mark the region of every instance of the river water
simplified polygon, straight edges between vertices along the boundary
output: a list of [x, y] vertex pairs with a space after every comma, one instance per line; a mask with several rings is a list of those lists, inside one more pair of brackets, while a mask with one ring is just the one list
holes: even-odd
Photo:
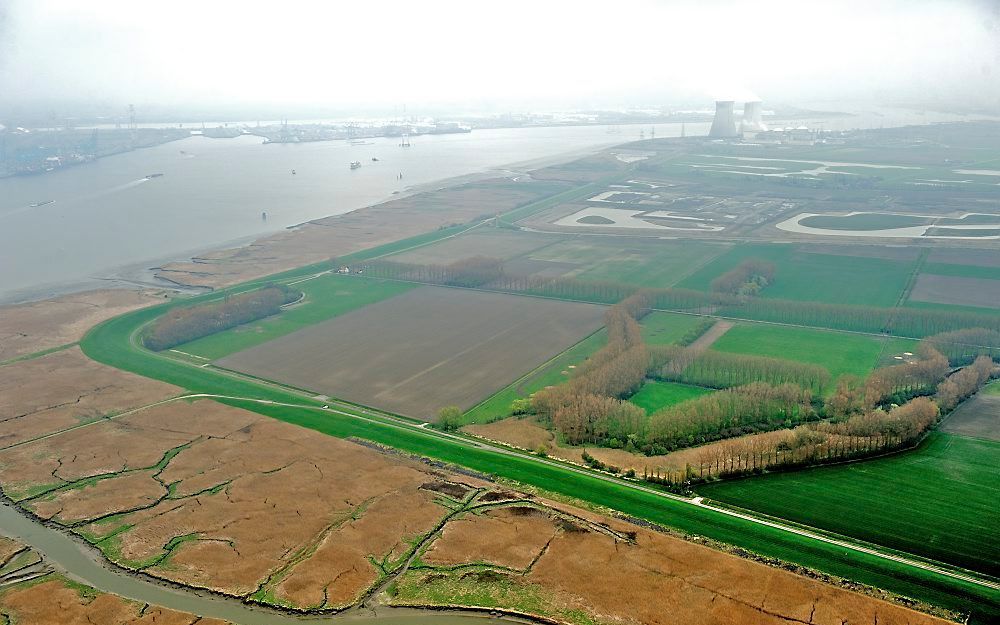
[[[0, 303], [40, 298], [64, 291], [101, 285], [95, 278], [142, 275], [138, 270], [234, 242], [245, 242], [292, 225], [333, 214], [339, 214], [392, 198], [394, 193], [454, 177], [499, 169], [514, 162], [524, 164], [590, 151], [639, 138], [640, 129], [648, 133], [651, 125], [622, 127], [612, 134], [603, 126], [478, 130], [471, 133], [412, 137], [410, 148], [399, 147], [399, 139], [379, 138], [364, 146], [341, 141], [264, 145], [259, 137], [244, 136], [233, 139], [190, 138], [118, 155], [42, 175], [0, 179]], [[680, 124], [655, 125], [657, 136], [679, 136]], [[689, 124], [687, 131], [705, 133], [704, 124]], [[350, 170], [350, 161], [361, 161], [360, 169]], [[144, 179], [152, 173], [163, 173], [163, 177]]]

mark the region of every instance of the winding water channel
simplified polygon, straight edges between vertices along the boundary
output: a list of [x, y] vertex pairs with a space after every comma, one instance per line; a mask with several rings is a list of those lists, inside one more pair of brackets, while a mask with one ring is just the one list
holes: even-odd
[[115, 567], [107, 563], [96, 549], [65, 533], [32, 520], [6, 501], [0, 505], [0, 533], [20, 541], [36, 550], [46, 562], [71, 578], [99, 590], [134, 600], [201, 616], [226, 620], [238, 625], [297, 625], [318, 623], [398, 625], [482, 625], [487, 622], [502, 623], [524, 623], [529, 621], [505, 617], [497, 617], [484, 613], [462, 613], [437, 610], [381, 607], [367, 610], [352, 610], [336, 615], [312, 616], [290, 614], [243, 603], [239, 600], [201, 591], [171, 586]]

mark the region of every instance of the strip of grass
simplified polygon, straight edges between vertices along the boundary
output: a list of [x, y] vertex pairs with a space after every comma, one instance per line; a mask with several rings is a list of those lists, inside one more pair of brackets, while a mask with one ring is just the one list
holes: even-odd
[[982, 539], [994, 535], [1000, 526], [1000, 443], [933, 432], [917, 450], [870, 461], [784, 473], [715, 484], [698, 488], [699, 493], [717, 500], [914, 553], [920, 553], [939, 560], [995, 576], [1000, 575], [1000, 542]]
[[646, 343], [652, 345], [668, 345], [677, 343], [680, 339], [703, 323], [705, 318], [693, 315], [656, 311], [644, 317], [641, 322], [641, 329], [643, 338]]
[[928, 263], [923, 268], [921, 273], [949, 276], [986, 279], [1000, 280], [1000, 267], [992, 267], [969, 265], [963, 265], [939, 263]]
[[279, 314], [202, 338], [177, 347], [176, 349], [211, 360], [215, 360], [250, 347], [261, 344], [314, 324], [402, 293], [416, 286], [412, 284], [384, 281], [353, 276], [349, 277], [332, 274], [297, 283], [294, 287], [303, 291], [305, 295], [304, 301], [289, 308]]
[[[772, 357], [819, 365], [827, 369], [834, 379], [847, 373], [865, 378], [878, 363], [884, 340], [876, 337], [830, 331], [764, 324], [740, 323], [725, 333], [712, 345], [712, 349], [724, 352]], [[892, 345], [894, 349], [910, 344], [908, 351], [915, 351], [917, 342], [904, 339], [895, 339]]]
[[675, 405], [688, 400], [713, 392], [714, 390], [696, 386], [669, 382], [646, 381], [639, 391], [630, 397], [628, 401], [646, 410], [647, 414], [651, 414], [663, 408]]

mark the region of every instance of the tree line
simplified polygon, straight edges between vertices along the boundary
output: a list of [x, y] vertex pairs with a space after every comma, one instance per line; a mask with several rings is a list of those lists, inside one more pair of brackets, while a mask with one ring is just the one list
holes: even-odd
[[250, 292], [226, 296], [223, 301], [187, 307], [173, 308], [149, 326], [143, 337], [143, 344], [151, 350], [161, 351], [246, 323], [279, 313], [281, 306], [302, 298], [302, 292], [282, 284], [270, 284]]
[[933, 335], [926, 340], [928, 344], [947, 357], [951, 365], [956, 366], [971, 364], [977, 357], [985, 355], [1000, 361], [1000, 331], [986, 328], [967, 328]]
[[608, 336], [607, 344], [593, 355], [578, 368], [573, 378], [564, 384], [544, 389], [534, 394], [531, 401], [532, 410], [562, 435], [569, 444], [602, 443], [611, 439], [621, 440], [640, 430], [645, 420], [645, 411], [623, 399], [636, 392], [644, 382], [649, 365], [649, 358], [638, 321], [650, 311], [648, 298], [640, 292], [607, 310], [605, 320]]
[[[792, 468], [865, 457], [911, 446], [922, 438], [946, 414], [982, 388], [996, 371], [996, 365], [989, 356], [980, 355], [970, 364], [950, 374], [942, 374], [937, 384], [930, 387], [928, 394], [914, 397], [901, 404], [873, 404], [879, 393], [865, 392], [866, 383], [854, 384], [853, 401], [846, 402], [836, 394], [827, 399], [824, 411], [828, 419], [766, 434], [729, 439], [698, 448], [694, 461], [683, 468], [657, 468], [644, 470], [644, 478], [676, 488], [695, 481], [759, 472], [771, 468]], [[942, 355], [924, 351], [925, 359], [932, 362], [924, 366], [926, 379], [939, 376]]]
[[710, 291], [742, 296], [755, 296], [764, 288], [773, 282], [775, 273], [775, 264], [759, 259], [747, 259], [735, 267], [712, 280], [710, 284]]
[[[843, 330], [922, 338], [944, 333], [973, 328], [1000, 334], [1000, 314], [909, 308], [893, 308], [749, 297], [744, 294], [674, 288], [666, 289], [643, 289], [636, 285], [607, 281], [590, 281], [577, 278], [511, 274], [504, 270], [501, 260], [478, 257], [477, 261], [464, 259], [448, 265], [422, 265], [383, 260], [372, 261], [363, 266], [363, 272], [376, 277], [459, 286], [472, 286], [500, 291], [609, 304], [614, 304], [641, 293], [652, 308], [666, 310]], [[755, 271], [765, 271], [758, 266]]]
[[816, 396], [822, 396], [832, 380], [830, 374], [823, 366], [777, 358], [711, 351], [693, 354], [686, 350], [672, 346], [665, 346], [669, 349], [657, 349], [655, 364], [661, 365], [649, 374], [655, 378], [713, 388], [729, 388], [759, 382], [774, 384], [790, 383], [809, 390]]

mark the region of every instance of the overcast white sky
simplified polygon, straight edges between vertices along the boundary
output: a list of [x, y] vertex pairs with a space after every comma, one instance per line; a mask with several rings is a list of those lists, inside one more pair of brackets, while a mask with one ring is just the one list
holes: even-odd
[[1000, 0], [759, 0], [754, 2], [621, 0], [610, 2], [516, 0], [303, 2], [295, 0], [269, 2], [92, 0], [0, 0], [0, 100], [74, 99], [171, 104], [273, 103], [345, 106], [433, 103], [457, 108], [476, 103], [609, 102], [636, 103], [729, 96], [741, 100], [754, 93], [768, 101], [805, 102], [841, 97], [847, 99], [962, 98], [978, 106], [1000, 105]]

